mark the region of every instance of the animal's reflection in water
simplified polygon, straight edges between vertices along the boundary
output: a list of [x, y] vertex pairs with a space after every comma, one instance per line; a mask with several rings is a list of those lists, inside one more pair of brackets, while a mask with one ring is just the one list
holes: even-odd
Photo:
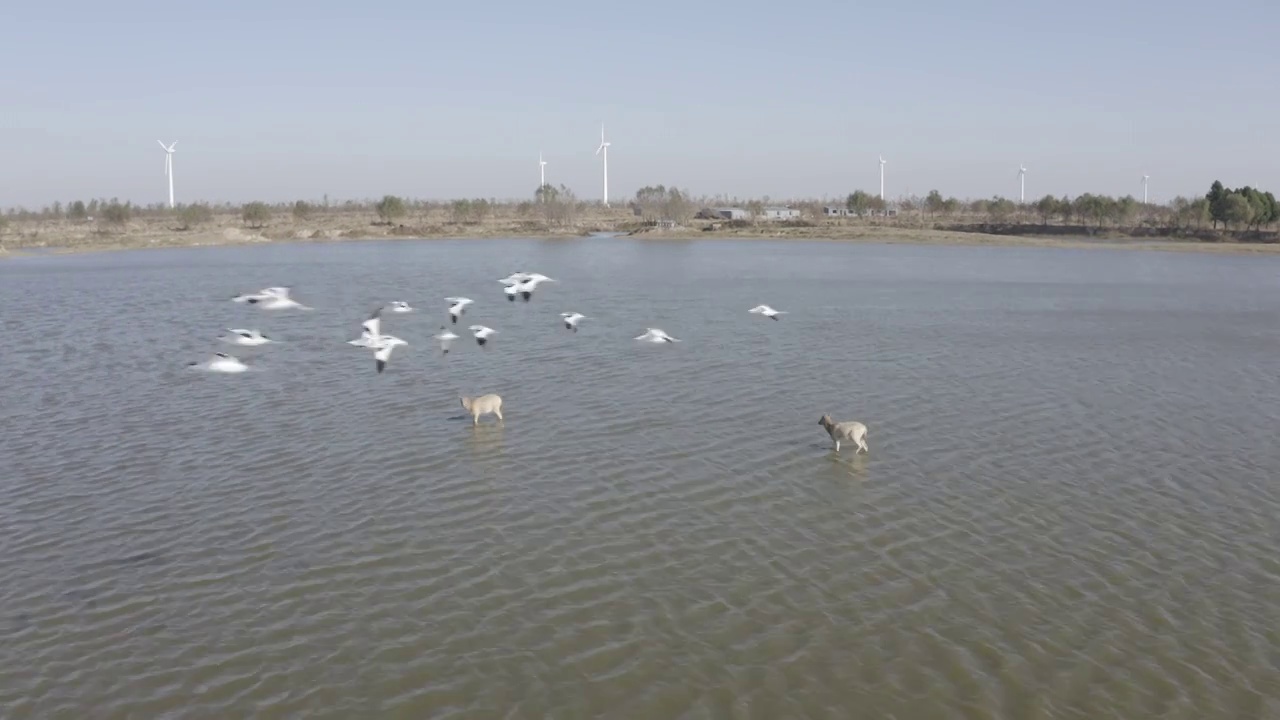
[[504, 426], [500, 423], [485, 423], [487, 424], [473, 425], [468, 428], [467, 443], [469, 450], [475, 455], [480, 457], [498, 454], [502, 453]]
[[869, 479], [869, 472], [870, 456], [866, 454], [837, 453], [832, 446], [823, 444], [812, 446], [827, 451], [827, 459], [833, 472], [857, 481], [864, 482]]

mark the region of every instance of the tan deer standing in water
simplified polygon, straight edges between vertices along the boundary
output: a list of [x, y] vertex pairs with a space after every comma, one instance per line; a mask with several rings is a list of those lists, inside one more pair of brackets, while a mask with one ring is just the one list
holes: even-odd
[[502, 399], [498, 394], [488, 394], [478, 397], [460, 397], [462, 407], [473, 415], [473, 426], [478, 424], [478, 419], [483, 415], [491, 413], [495, 415], [499, 422], [503, 422], [503, 416], [501, 411]]
[[835, 423], [827, 413], [820, 418], [819, 424], [829, 433], [835, 444], [835, 451], [839, 453], [841, 440], [857, 444], [856, 454], [860, 452], [870, 452], [866, 443], [867, 433], [867, 428], [863, 423], [856, 421], [848, 421]]

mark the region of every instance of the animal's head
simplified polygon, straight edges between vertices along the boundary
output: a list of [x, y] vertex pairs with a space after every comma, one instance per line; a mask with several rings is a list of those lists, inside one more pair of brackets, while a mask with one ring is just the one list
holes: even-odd
[[460, 402], [462, 407], [469, 410], [471, 405], [471, 398], [467, 397], [460, 397]]
[[825, 414], [820, 417], [819, 424], [825, 427], [832, 425], [833, 423], [832, 419], [829, 414]]

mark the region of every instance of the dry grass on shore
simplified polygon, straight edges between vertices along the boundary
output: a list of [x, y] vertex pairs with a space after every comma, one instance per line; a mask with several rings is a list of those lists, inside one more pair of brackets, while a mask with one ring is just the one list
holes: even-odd
[[135, 217], [123, 224], [57, 219], [36, 219], [10, 222], [0, 235], [0, 256], [35, 249], [58, 252], [267, 243], [275, 241], [335, 241], [364, 239], [571, 238], [598, 232], [631, 233], [638, 239], [669, 241], [743, 239], [962, 245], [1055, 247], [1101, 247], [1241, 253], [1280, 253], [1280, 243], [1212, 242], [1189, 239], [1127, 237], [1115, 234], [1103, 237], [1062, 235], [1048, 236], [982, 232], [976, 223], [973, 230], [939, 229], [931, 224], [892, 220], [865, 221], [822, 220], [793, 223], [716, 223], [696, 220], [681, 228], [664, 230], [643, 226], [627, 206], [607, 208], [583, 203], [571, 217], [552, 223], [535, 210], [495, 204], [483, 219], [459, 222], [447, 208], [439, 207], [411, 212], [394, 224], [380, 222], [372, 209], [324, 209], [302, 218], [278, 212], [257, 227], [247, 225], [239, 212], [217, 212], [191, 229], [182, 229], [180, 221], [173, 215]]

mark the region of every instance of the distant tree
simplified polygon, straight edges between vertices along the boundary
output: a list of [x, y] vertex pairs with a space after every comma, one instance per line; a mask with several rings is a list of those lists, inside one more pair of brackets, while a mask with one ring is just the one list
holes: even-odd
[[1247, 225], [1257, 229], [1278, 219], [1276, 215], [1280, 208], [1277, 208], [1275, 197], [1269, 192], [1262, 192], [1249, 186], [1246, 186], [1232, 192], [1243, 196], [1251, 207], [1250, 219]]
[[1047, 226], [1054, 215], [1059, 214], [1059, 201], [1053, 196], [1048, 194], [1036, 203], [1036, 209], [1042, 220], [1042, 224]]
[[533, 203], [526, 201], [521, 201], [516, 208], [516, 213], [518, 217], [524, 218], [530, 216], [532, 213], [533, 207]]
[[1220, 207], [1222, 211], [1222, 221], [1229, 226], [1234, 225], [1238, 230], [1241, 226], [1248, 227], [1253, 217], [1254, 210], [1245, 196], [1237, 192], [1229, 192], [1220, 200]]
[[535, 191], [535, 199], [539, 204], [543, 204], [553, 202], [558, 198], [559, 192], [552, 184], [544, 184]]
[[935, 189], [929, 192], [924, 201], [926, 209], [931, 217], [944, 212], [946, 203], [939, 191]]
[[90, 199], [92, 200], [88, 203], [86, 217], [96, 217], [99, 213], [100, 208], [103, 203], [98, 199]]
[[657, 219], [662, 211], [662, 206], [666, 198], [666, 188], [662, 185], [648, 186], [637, 189], [635, 203], [640, 208], [642, 218], [649, 220]]
[[0, 235], [3, 235], [7, 230], [9, 225], [9, 221], [8, 217], [4, 215], [0, 215]]
[[856, 190], [847, 197], [846, 202], [846, 207], [849, 212], [859, 217], [865, 216], [871, 209], [871, 196], [863, 190]]
[[542, 205], [547, 224], [551, 225], [570, 226], [575, 222], [579, 203], [574, 193], [566, 186], [562, 184], [557, 188], [553, 188], [549, 185], [544, 187], [543, 196], [545, 200]]
[[943, 203], [941, 209], [942, 213], [947, 216], [951, 216], [958, 212], [961, 206], [961, 202], [956, 197], [948, 197]]
[[391, 195], [385, 195], [381, 200], [376, 203], [375, 208], [378, 216], [382, 222], [389, 225], [405, 215], [406, 209], [404, 202], [401, 198]]
[[1206, 197], [1199, 197], [1193, 200], [1189, 200], [1184, 197], [1174, 197], [1174, 207], [1175, 221], [1180, 227], [1202, 229], [1206, 223], [1212, 223], [1212, 218], [1207, 206], [1211, 204]]
[[102, 219], [107, 224], [120, 228], [127, 224], [131, 218], [133, 209], [130, 203], [121, 204], [117, 199], [113, 198], [111, 202], [102, 207], [101, 213]]
[[245, 204], [242, 208], [242, 218], [244, 223], [251, 228], [261, 228], [270, 220], [271, 214], [270, 208], [263, 202], [256, 201]]
[[293, 217], [298, 221], [305, 221], [311, 217], [313, 210], [312, 206], [304, 200], [297, 200], [294, 204], [292, 210]]
[[61, 219], [64, 215], [62, 203], [56, 200], [51, 207], [51, 214], [54, 219]]
[[1109, 198], [1086, 193], [1077, 197], [1073, 202], [1074, 213], [1085, 220], [1093, 223], [1097, 228], [1101, 228], [1109, 215], [1110, 207]]
[[452, 201], [450, 205], [452, 220], [453, 224], [464, 224], [470, 221], [471, 215], [471, 201], [468, 199], [458, 199]]
[[1127, 195], [1122, 198], [1111, 200], [1109, 211], [1110, 216], [1114, 218], [1115, 222], [1120, 226], [1124, 226], [1130, 224], [1140, 209], [1140, 204], [1132, 195]]
[[1074, 215], [1074, 207], [1069, 197], [1065, 195], [1056, 201], [1056, 211], [1061, 217], [1064, 224], [1069, 225]]
[[678, 223], [686, 222], [693, 214], [692, 202], [687, 193], [674, 186], [655, 185], [642, 187], [636, 192], [635, 206], [639, 208], [643, 218], [647, 220], [666, 220]]
[[869, 196], [868, 205], [871, 213], [879, 215], [884, 215], [888, 208], [887, 201], [877, 195], [873, 196]]
[[492, 214], [492, 203], [486, 199], [482, 198], [471, 200], [470, 209], [470, 217], [472, 222], [477, 224], [481, 223]]
[[1000, 196], [996, 196], [989, 201], [988, 208], [988, 214], [993, 222], [1005, 222], [1017, 209], [1017, 205], [1014, 201]]
[[88, 216], [85, 203], [81, 199], [68, 204], [67, 213], [67, 218], [71, 220], [81, 221], [86, 219]]
[[759, 218], [764, 215], [765, 201], [758, 199], [752, 199], [745, 203], [744, 208], [751, 219]]
[[199, 203], [193, 203], [181, 207], [178, 212], [178, 216], [181, 230], [188, 230], [194, 227], [205, 224], [211, 221], [213, 217], [213, 211], [207, 204]]
[[1224, 202], [1228, 192], [1220, 181], [1215, 180], [1212, 184], [1209, 192], [1205, 195], [1209, 204], [1210, 216], [1213, 223], [1213, 227], [1216, 228], [1218, 223], [1226, 221], [1226, 215]]

